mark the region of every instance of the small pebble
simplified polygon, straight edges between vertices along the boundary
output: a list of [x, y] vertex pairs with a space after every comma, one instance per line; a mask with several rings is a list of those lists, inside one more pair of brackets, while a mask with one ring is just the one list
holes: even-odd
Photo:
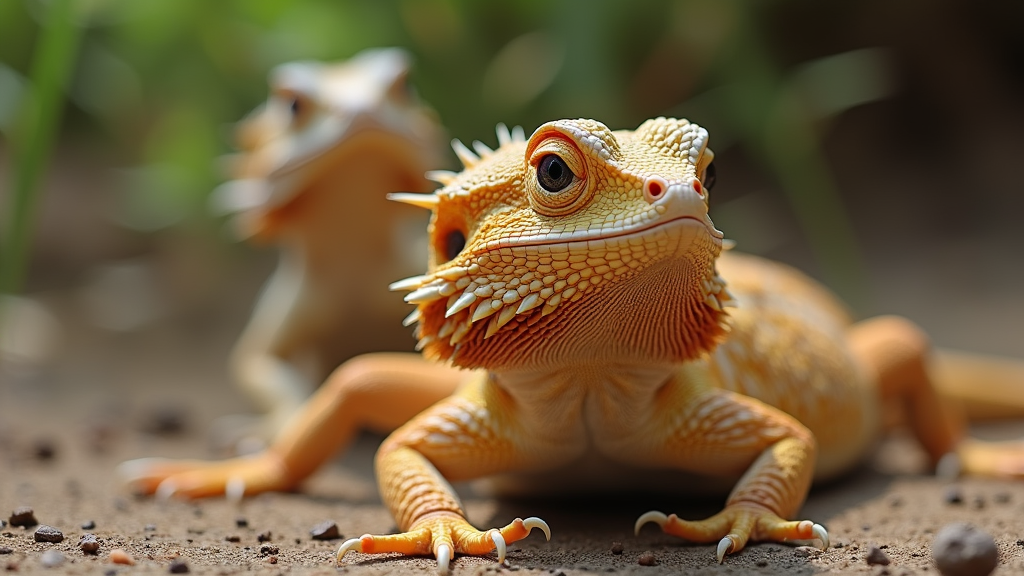
[[246, 518], [242, 517], [237, 517], [235, 521], [237, 527], [242, 528], [248, 527], [249, 525], [248, 521]]
[[891, 562], [889, 558], [882, 549], [876, 546], [871, 546], [866, 556], [866, 562], [870, 565], [877, 565], [888, 566]]
[[37, 542], [61, 543], [64, 539], [64, 535], [61, 531], [53, 527], [46, 525], [41, 525], [36, 530], [34, 534], [34, 540]]
[[272, 540], [272, 534], [270, 530], [259, 533], [257, 536], [257, 542], [268, 542]]
[[948, 486], [944, 493], [944, 501], [948, 504], [958, 505], [963, 503], [963, 496], [959, 486]]
[[6, 520], [0, 519], [0, 529], [4, 528], [7, 526], [7, 522]]
[[174, 406], [162, 405], [150, 411], [145, 418], [141, 427], [142, 431], [155, 435], [168, 436], [176, 435], [182, 433], [186, 428], [187, 414], [187, 409], [181, 406]]
[[241, 541], [241, 540], [240, 536], [236, 535], [228, 535], [230, 536], [226, 536], [225, 540], [228, 542], [237, 543]]
[[654, 566], [658, 564], [656, 557], [650, 552], [646, 552], [638, 557], [638, 564], [644, 566]]
[[169, 568], [169, 572], [177, 574], [185, 573], [189, 573], [189, 567], [187, 563], [184, 559], [180, 558], [176, 558], [171, 561]]
[[9, 518], [9, 522], [11, 526], [26, 527], [37, 526], [38, 522], [34, 514], [34, 510], [29, 507], [19, 507], [12, 512]]
[[14, 550], [8, 547], [0, 547], [0, 555], [3, 555], [12, 554]]
[[986, 576], [994, 570], [998, 562], [998, 550], [992, 536], [970, 525], [961, 523], [954, 523], [944, 526], [939, 532], [932, 543], [932, 556], [941, 573], [945, 576]]
[[611, 553], [615, 555], [621, 555], [624, 550], [623, 544], [620, 542], [612, 542], [610, 549]]
[[972, 504], [975, 509], [985, 509], [986, 503], [984, 497], [979, 495], [972, 498]]
[[131, 555], [121, 549], [115, 549], [110, 552], [109, 557], [110, 561], [116, 564], [130, 565], [134, 565], [135, 562]]
[[95, 529], [96, 525], [94, 521], [92, 520], [88, 520], [82, 524], [81, 527], [84, 530], [91, 530]]
[[64, 555], [58, 551], [50, 549], [44, 552], [41, 557], [41, 562], [44, 567], [51, 568], [62, 565], [66, 559]]
[[278, 558], [275, 554], [275, 556], [271, 556], [267, 558], [267, 562], [270, 564], [277, 564], [278, 562]]
[[1006, 504], [1010, 502], [1012, 498], [1011, 493], [1007, 492], [999, 492], [995, 494], [994, 493], [993, 498], [994, 502], [1001, 504]]
[[144, 528], [144, 530], [149, 532], [156, 531], [157, 527], [153, 524], [147, 524]]
[[337, 525], [334, 521], [329, 520], [319, 524], [313, 528], [310, 532], [312, 539], [324, 541], [342, 538]]
[[80, 539], [79, 546], [83, 553], [95, 555], [97, 554], [100, 547], [100, 544], [95, 535], [86, 533]]
[[32, 454], [34, 458], [40, 461], [48, 461], [53, 459], [57, 452], [55, 444], [51, 439], [44, 438], [35, 440], [32, 450]]
[[279, 553], [279, 547], [268, 544], [263, 544], [260, 548], [260, 554], [263, 556], [275, 555]]

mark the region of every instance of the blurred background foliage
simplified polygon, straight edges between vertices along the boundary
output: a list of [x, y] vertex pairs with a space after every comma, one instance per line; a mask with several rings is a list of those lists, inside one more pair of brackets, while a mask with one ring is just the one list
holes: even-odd
[[[215, 284], [225, 261], [248, 258], [246, 249], [230, 247], [220, 222], [207, 212], [207, 195], [223, 178], [214, 159], [231, 150], [231, 125], [266, 98], [266, 74], [274, 65], [293, 60], [339, 60], [370, 46], [403, 46], [415, 54], [414, 84], [454, 137], [492, 143], [494, 123], [521, 124], [529, 131], [548, 119], [592, 116], [615, 128], [631, 128], [653, 115], [683, 115], [709, 128], [719, 161], [719, 185], [712, 200], [714, 220], [745, 249], [799, 263], [847, 296], [859, 311], [874, 311], [870, 295], [878, 289], [866, 262], [878, 254], [903, 255], [918, 239], [977, 232], [985, 221], [1021, 209], [1021, 178], [1007, 167], [1020, 161], [1024, 90], [1024, 3], [993, 1], [868, 0], [857, 2], [686, 0], [476, 2], [469, 0], [220, 0], [7, 0], [0, 2], [0, 129], [5, 185], [20, 168], [9, 159], [31, 132], [17, 129], [31, 95], [33, 58], [40, 50], [48, 14], [66, 2], [74, 8], [73, 49], [60, 134], [37, 195], [41, 200], [26, 287], [31, 293], [75, 285], [102, 286], [109, 275], [128, 274], [122, 264], [160, 252], [172, 263], [154, 290], [200, 293]], [[1021, 245], [1016, 228], [989, 241]], [[9, 217], [13, 193], [0, 193], [0, 210]]]

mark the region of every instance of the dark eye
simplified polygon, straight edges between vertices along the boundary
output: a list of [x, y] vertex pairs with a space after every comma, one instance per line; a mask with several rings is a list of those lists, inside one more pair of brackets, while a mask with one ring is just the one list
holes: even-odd
[[548, 154], [541, 159], [537, 169], [537, 177], [540, 185], [549, 192], [558, 192], [564, 189], [572, 183], [575, 177], [573, 173], [562, 158], [555, 154]]
[[460, 252], [464, 249], [466, 242], [465, 234], [461, 231], [456, 229], [448, 233], [445, 237], [444, 254], [445, 254], [446, 262], [452, 260], [458, 256]]
[[715, 183], [716, 179], [716, 170], [713, 162], [707, 166], [703, 180], [702, 184], [704, 188], [710, 191], [713, 187]]

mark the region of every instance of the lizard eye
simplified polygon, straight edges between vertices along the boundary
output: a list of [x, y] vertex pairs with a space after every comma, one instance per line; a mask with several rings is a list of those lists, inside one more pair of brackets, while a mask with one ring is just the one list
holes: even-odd
[[537, 168], [537, 176], [539, 185], [549, 192], [557, 193], [561, 191], [571, 184], [576, 177], [562, 158], [555, 154], [548, 154], [541, 159]]
[[705, 189], [710, 191], [713, 187], [716, 181], [716, 171], [714, 163], [712, 161], [705, 170], [705, 173], [701, 181]]
[[454, 229], [447, 234], [444, 238], [443, 252], [447, 262], [456, 258], [461, 252], [465, 248], [466, 240], [465, 234], [460, 230]]

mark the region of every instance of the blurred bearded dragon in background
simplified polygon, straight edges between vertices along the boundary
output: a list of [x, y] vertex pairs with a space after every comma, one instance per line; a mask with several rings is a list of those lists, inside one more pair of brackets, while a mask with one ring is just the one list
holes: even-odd
[[400, 346], [405, 337], [398, 322], [407, 312], [379, 288], [399, 275], [413, 273], [420, 265], [409, 245], [425, 244], [421, 212], [387, 201], [384, 195], [395, 190], [426, 191], [430, 186], [423, 173], [441, 162], [440, 147], [443, 132], [434, 113], [414, 95], [408, 82], [410, 58], [403, 50], [394, 48], [367, 50], [340, 64], [298, 62], [281, 65], [270, 74], [271, 95], [267, 102], [242, 121], [236, 132], [240, 153], [229, 159], [234, 179], [217, 188], [212, 198], [217, 210], [236, 213], [235, 226], [243, 237], [279, 245], [281, 261], [260, 295], [251, 318], [235, 348], [231, 363], [232, 373], [245, 392], [268, 416], [262, 427], [236, 424], [229, 434], [251, 433], [269, 438], [336, 366], [356, 353]]
[[[821, 524], [797, 517], [812, 481], [836, 477], [862, 461], [882, 431], [882, 406], [902, 401], [910, 426], [934, 465], [974, 474], [1020, 477], [1024, 472], [1024, 443], [987, 443], [965, 437], [960, 416], [940, 395], [936, 382], [968, 377], [965, 383], [941, 388], [963, 394], [1024, 382], [1022, 363], [944, 354], [933, 372], [926, 336], [907, 319], [889, 316], [854, 323], [841, 303], [817, 283], [785, 265], [726, 251], [728, 244], [709, 218], [709, 194], [715, 175], [707, 130], [686, 120], [656, 118], [631, 131], [613, 131], [593, 120], [559, 120], [542, 125], [528, 139], [499, 125], [497, 151], [475, 142], [475, 152], [455, 142], [464, 171], [431, 175], [444, 186], [431, 194], [394, 193], [391, 199], [431, 209], [427, 273], [392, 284], [413, 305], [418, 344], [427, 359], [368, 354], [343, 364], [266, 450], [249, 458], [213, 462], [143, 459], [126, 463], [121, 470], [137, 490], [164, 496], [197, 497], [228, 493], [232, 497], [293, 488], [363, 427], [394, 430], [376, 453], [376, 472], [383, 499], [398, 523], [399, 535], [367, 535], [344, 542], [338, 560], [350, 552], [433, 555], [444, 572], [455, 554], [495, 554], [503, 562], [507, 546], [537, 528], [550, 537], [548, 525], [539, 518], [516, 519], [502, 528], [479, 530], [469, 524], [450, 483], [497, 475], [514, 488], [570, 479], [575, 488], [622, 479], [636, 485], [664, 469], [720, 478], [732, 488], [722, 512], [704, 520], [687, 520], [655, 510], [638, 517], [636, 531], [649, 522], [686, 541], [715, 544], [718, 562], [755, 541], [812, 540], [827, 548], [830, 536]], [[1006, 398], [1021, 415], [1020, 399]], [[676, 492], [689, 490], [680, 479]]]

